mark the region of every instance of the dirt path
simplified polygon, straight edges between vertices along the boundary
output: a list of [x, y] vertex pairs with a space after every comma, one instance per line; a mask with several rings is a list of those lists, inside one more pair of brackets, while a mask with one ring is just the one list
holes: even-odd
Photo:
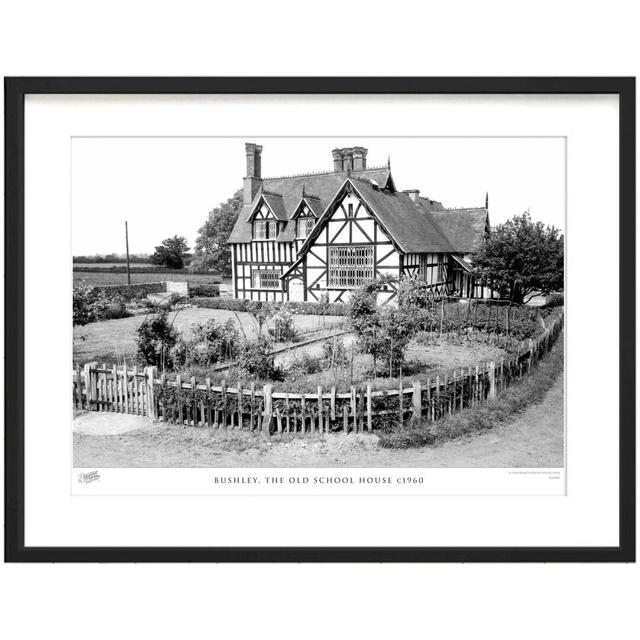
[[[562, 467], [564, 458], [563, 389], [563, 376], [559, 375], [542, 402], [531, 406], [509, 423], [482, 434], [462, 437], [439, 446], [404, 450], [379, 449], [377, 436], [358, 435], [304, 436], [274, 436], [270, 438], [244, 432], [219, 433], [208, 430], [157, 425], [147, 419], [137, 418], [145, 427], [117, 434], [107, 423], [121, 418], [110, 414], [84, 414], [75, 419], [74, 428], [74, 466], [79, 467], [417, 467]], [[136, 425], [127, 423], [127, 429]]]

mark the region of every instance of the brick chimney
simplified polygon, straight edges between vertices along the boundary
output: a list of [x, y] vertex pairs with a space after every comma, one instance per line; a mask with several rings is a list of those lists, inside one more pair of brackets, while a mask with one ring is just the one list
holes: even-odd
[[262, 184], [261, 171], [261, 158], [262, 146], [252, 143], [245, 143], [246, 161], [246, 176], [244, 179], [244, 204], [250, 204], [259, 190]]
[[348, 170], [349, 168], [355, 171], [366, 169], [366, 159], [368, 150], [363, 147], [348, 147], [340, 149], [338, 148], [332, 150], [333, 164], [333, 172], [343, 172]]
[[412, 202], [417, 203], [419, 202], [420, 192], [418, 189], [411, 189], [407, 190], [403, 190], [402, 192], [408, 195], [412, 201]]
[[342, 172], [342, 154], [341, 149], [336, 148], [332, 150], [333, 164], [333, 172]]
[[366, 162], [367, 154], [368, 150], [363, 147], [353, 147], [353, 159], [354, 161], [353, 168], [355, 171], [362, 170], [366, 169]]

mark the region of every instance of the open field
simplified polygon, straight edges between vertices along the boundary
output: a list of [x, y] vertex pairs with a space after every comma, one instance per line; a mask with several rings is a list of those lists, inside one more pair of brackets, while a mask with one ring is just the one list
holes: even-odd
[[[116, 262], [94, 263], [80, 263], [74, 262], [72, 267], [85, 268], [122, 268], [126, 267], [126, 262], [122, 262], [114, 263]], [[131, 262], [130, 266], [132, 270], [136, 268], [152, 268], [156, 266], [149, 262]]]
[[[137, 273], [133, 267], [131, 270], [131, 282], [134, 284], [140, 283], [170, 281], [185, 282], [191, 282], [195, 284], [212, 284], [220, 282], [220, 277], [213, 274], [209, 275], [201, 275], [185, 273]], [[127, 284], [127, 273], [92, 272], [86, 271], [73, 271], [73, 283], [76, 285], [83, 283], [93, 286], [112, 285], [120, 285]], [[230, 283], [230, 280], [225, 280], [224, 283]]]
[[[360, 434], [317, 436], [307, 434], [303, 436], [289, 435], [266, 437], [260, 434], [236, 431], [225, 432], [156, 424], [149, 419], [105, 413], [79, 414], [74, 425], [74, 467], [200, 467], [216, 468], [287, 467], [381, 467], [425, 468], [432, 467], [465, 468], [561, 468], [564, 463], [564, 381], [561, 366], [542, 400], [487, 431], [464, 436], [439, 445], [408, 449], [387, 449], [378, 446], [378, 436]], [[554, 349], [562, 348], [561, 341]]]
[[[128, 365], [134, 364], [136, 351], [135, 335], [137, 329], [147, 316], [142, 315], [128, 318], [102, 321], [74, 327], [74, 349], [73, 360], [82, 364], [91, 361], [97, 361], [109, 364], [121, 364], [125, 359]], [[236, 313], [225, 310], [198, 308], [188, 308], [169, 313], [169, 319], [177, 330], [188, 335], [192, 324], [214, 319], [218, 322], [225, 322], [230, 319], [235, 323], [239, 330], [251, 338], [257, 336], [257, 325], [249, 312]], [[294, 320], [298, 333], [307, 333], [340, 327], [346, 318], [337, 316], [326, 316], [324, 325], [322, 316], [310, 315], [295, 315]]]

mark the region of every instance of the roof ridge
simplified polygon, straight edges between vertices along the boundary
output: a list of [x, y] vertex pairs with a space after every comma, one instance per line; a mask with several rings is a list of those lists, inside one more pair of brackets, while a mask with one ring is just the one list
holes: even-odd
[[476, 210], [487, 210], [486, 207], [480, 206], [478, 207], [446, 207], [442, 210], [445, 212], [450, 211], [455, 211]]
[[[343, 173], [346, 174], [347, 170], [337, 172], [330, 170], [332, 171], [315, 172], [311, 172], [279, 176], [271, 177], [267, 177], [263, 178], [263, 181], [270, 180], [279, 180], [289, 178], [335, 174]], [[389, 170], [387, 166], [383, 164], [383, 166], [368, 167], [365, 169], [351, 170], [351, 173], [360, 173], [382, 169]]]

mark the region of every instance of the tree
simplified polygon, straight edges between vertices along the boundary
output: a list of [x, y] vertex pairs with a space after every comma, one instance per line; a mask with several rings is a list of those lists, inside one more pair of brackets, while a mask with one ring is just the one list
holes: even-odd
[[200, 269], [214, 269], [220, 271], [223, 276], [231, 277], [231, 251], [227, 242], [243, 205], [243, 191], [239, 190], [228, 200], [209, 212], [207, 220], [200, 229], [195, 248], [195, 257], [193, 263]]
[[490, 237], [474, 257], [473, 261], [479, 281], [499, 293], [501, 297], [518, 304], [526, 303], [537, 295], [545, 295], [553, 291], [563, 290], [564, 282], [564, 236], [557, 228], [532, 221], [528, 211], [494, 228]]
[[182, 269], [188, 256], [189, 247], [185, 238], [177, 235], [172, 238], [168, 238], [162, 241], [161, 245], [155, 247], [155, 251], [151, 258], [152, 264], [165, 266], [172, 269]]

